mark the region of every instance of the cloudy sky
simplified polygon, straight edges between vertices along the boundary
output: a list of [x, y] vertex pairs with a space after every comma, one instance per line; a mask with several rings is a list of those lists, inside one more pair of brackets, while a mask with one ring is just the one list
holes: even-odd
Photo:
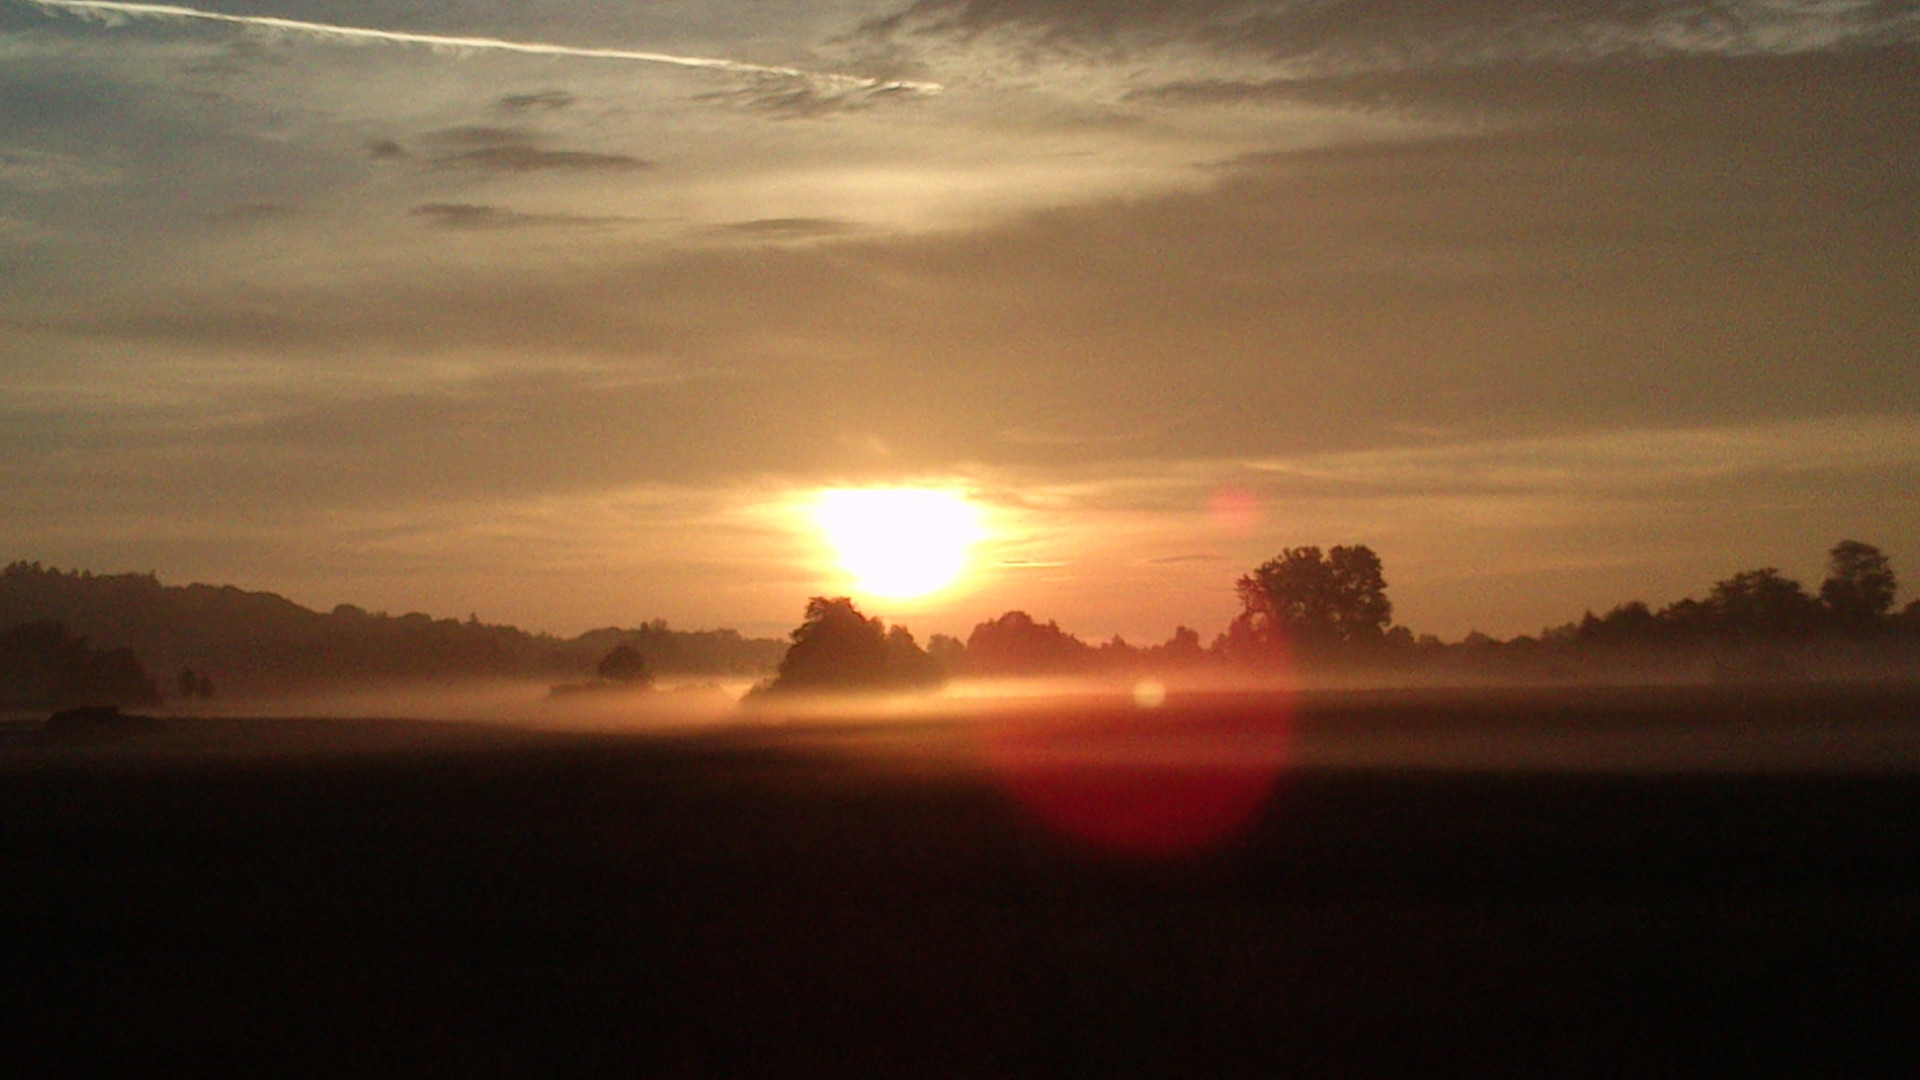
[[1288, 545], [1367, 543], [1383, 556], [1399, 623], [1444, 636], [1527, 633], [1633, 597], [1665, 604], [1741, 569], [1774, 564], [1812, 584], [1833, 541], [1873, 541], [1920, 582], [1920, 5], [1886, 0], [651, 0], [216, 0], [166, 19], [145, 6], [0, 0], [0, 491], [6, 558], [272, 589], [304, 603], [466, 616], [562, 632], [648, 619], [782, 634], [812, 594], [845, 590], [802, 509], [821, 487], [925, 484], [971, 492], [992, 530], [960, 586], [925, 600], [869, 606], [925, 635], [1023, 608], [1090, 638], [1164, 639], [1177, 622], [1214, 634], [1233, 613], [1232, 579]]

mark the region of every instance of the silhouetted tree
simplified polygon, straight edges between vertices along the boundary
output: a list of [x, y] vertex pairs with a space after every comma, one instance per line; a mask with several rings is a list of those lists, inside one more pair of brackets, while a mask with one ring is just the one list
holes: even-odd
[[976, 625], [966, 643], [966, 666], [969, 671], [984, 674], [1057, 674], [1085, 668], [1094, 658], [1094, 650], [1084, 642], [1063, 630], [1053, 620], [1041, 625], [1024, 611], [1010, 611], [994, 620]]
[[1913, 640], [1920, 641], [1920, 599], [1911, 602], [1890, 620], [1895, 632]]
[[880, 619], [863, 616], [849, 598], [814, 597], [809, 601], [803, 623], [791, 633], [792, 640], [775, 678], [761, 692], [825, 692], [916, 689], [937, 685], [942, 674], [903, 627], [888, 628]]
[[654, 678], [643, 655], [629, 644], [621, 644], [607, 653], [596, 666], [596, 673], [600, 679], [629, 686], [650, 686]]
[[1887, 557], [1873, 545], [1845, 539], [1829, 551], [1828, 575], [1820, 587], [1820, 600], [1837, 626], [1850, 633], [1869, 633], [1883, 626], [1893, 606], [1897, 590], [1897, 580]]
[[1781, 574], [1777, 568], [1768, 567], [1741, 572], [1714, 585], [1706, 602], [1715, 629], [1733, 639], [1787, 639], [1808, 634], [1817, 623], [1820, 613], [1819, 605], [1798, 582]]
[[1150, 651], [1152, 658], [1160, 664], [1169, 667], [1181, 667], [1194, 665], [1203, 661], [1206, 655], [1201, 645], [1198, 631], [1182, 625], [1177, 627], [1167, 642], [1153, 647]]
[[183, 667], [176, 678], [177, 691], [182, 700], [211, 700], [215, 693], [212, 681], [207, 674], [194, 672], [191, 668]]
[[964, 663], [965, 651], [965, 644], [955, 637], [945, 634], [934, 634], [929, 638], [926, 649], [928, 655], [944, 674], [958, 671]]
[[0, 633], [0, 708], [60, 708], [82, 705], [117, 706], [148, 706], [161, 704], [158, 686], [129, 649], [95, 650], [82, 638], [57, 622], [45, 621], [23, 624]]
[[1142, 651], [1129, 643], [1121, 636], [1116, 634], [1106, 642], [1095, 648], [1094, 653], [1095, 662], [1102, 669], [1112, 671], [1123, 671], [1138, 667], [1142, 656]]
[[1391, 615], [1381, 561], [1367, 546], [1334, 547], [1324, 554], [1318, 547], [1289, 548], [1238, 580], [1235, 587], [1244, 609], [1236, 621], [1244, 623], [1243, 639], [1250, 639], [1258, 649], [1267, 650], [1281, 644], [1310, 651], [1342, 647], [1375, 645], [1382, 641]]
[[1663, 634], [1674, 640], [1687, 643], [1696, 643], [1710, 637], [1715, 629], [1715, 614], [1711, 605], [1688, 596], [1669, 605], [1657, 613], [1656, 620]]
[[937, 686], [945, 679], [944, 669], [925, 651], [921, 649], [908, 629], [900, 625], [893, 625], [888, 630], [886, 640], [888, 679], [892, 685], [903, 688]]
[[1658, 618], [1645, 603], [1637, 600], [1619, 604], [1602, 617], [1595, 617], [1591, 611], [1587, 612], [1575, 632], [1575, 639], [1584, 644], [1638, 644], [1650, 642], [1657, 634], [1660, 623]]

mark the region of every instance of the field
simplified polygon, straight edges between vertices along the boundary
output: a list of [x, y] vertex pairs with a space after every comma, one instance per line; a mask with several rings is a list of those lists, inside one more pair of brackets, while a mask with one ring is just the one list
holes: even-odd
[[175, 719], [162, 733], [97, 745], [50, 745], [16, 732], [0, 749], [0, 881], [4, 881], [3, 1059], [16, 1077], [108, 1066], [122, 1073], [207, 1073], [244, 1065], [328, 1075], [909, 1076], [1469, 1076], [1912, 1075], [1920, 1067], [1920, 690], [1817, 688], [1189, 695], [1152, 710], [1088, 698], [902, 716], [760, 714], [707, 730], [644, 734], [373, 721]]

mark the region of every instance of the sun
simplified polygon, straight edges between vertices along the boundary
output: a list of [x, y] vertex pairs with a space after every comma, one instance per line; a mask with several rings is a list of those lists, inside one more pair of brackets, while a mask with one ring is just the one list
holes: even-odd
[[963, 492], [926, 488], [831, 489], [818, 494], [813, 509], [813, 521], [837, 555], [841, 568], [851, 576], [854, 589], [863, 595], [889, 599], [914, 599], [949, 587], [966, 570], [972, 546], [986, 535], [977, 507]]

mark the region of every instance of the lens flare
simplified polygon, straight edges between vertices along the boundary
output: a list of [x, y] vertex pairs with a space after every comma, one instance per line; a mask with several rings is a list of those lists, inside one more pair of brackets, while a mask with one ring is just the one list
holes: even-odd
[[1055, 702], [1028, 715], [1013, 714], [982, 727], [983, 762], [1022, 810], [1052, 833], [1104, 855], [1154, 860], [1195, 857], [1229, 846], [1258, 820], [1290, 769], [1294, 705], [1290, 693], [1274, 692], [1244, 697], [1162, 704], [1153, 708], [1094, 702]]

